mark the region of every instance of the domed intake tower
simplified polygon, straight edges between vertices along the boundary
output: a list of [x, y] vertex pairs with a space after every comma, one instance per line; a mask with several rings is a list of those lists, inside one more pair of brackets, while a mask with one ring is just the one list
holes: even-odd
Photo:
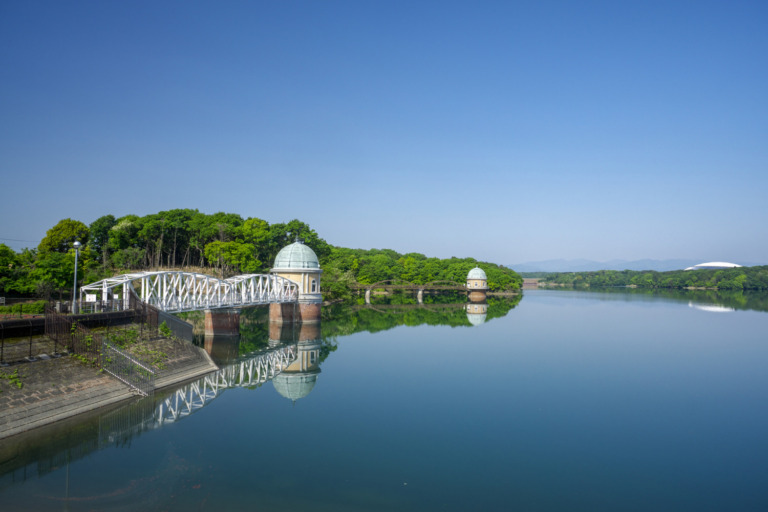
[[468, 272], [467, 279], [467, 284], [468, 294], [470, 301], [484, 301], [486, 298], [486, 293], [488, 289], [487, 281], [487, 277], [484, 271], [480, 267], [475, 267]]
[[278, 251], [275, 261], [270, 273], [283, 277], [297, 283], [299, 287], [298, 307], [293, 314], [294, 304], [270, 304], [270, 321], [282, 322], [287, 321], [316, 322], [320, 320], [320, 311], [322, 300], [320, 289], [320, 278], [322, 271], [320, 267], [318, 258], [312, 249], [299, 240]]

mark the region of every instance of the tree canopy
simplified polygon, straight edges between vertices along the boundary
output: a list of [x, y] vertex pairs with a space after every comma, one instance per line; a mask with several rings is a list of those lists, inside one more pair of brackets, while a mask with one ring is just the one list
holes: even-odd
[[55, 252], [64, 253], [72, 249], [75, 241], [79, 241], [83, 246], [88, 242], [89, 234], [89, 228], [81, 222], [67, 218], [60, 221], [57, 224], [47, 231], [46, 235], [40, 243], [38, 247], [40, 252]]
[[542, 278], [542, 282], [558, 285], [600, 287], [625, 287], [682, 289], [683, 288], [702, 288], [728, 290], [768, 290], [768, 266], [757, 266], [755, 267], [740, 267], [725, 269], [680, 270], [663, 272], [649, 271], [633, 271], [629, 270], [617, 271], [608, 270], [589, 272], [553, 273]]
[[224, 212], [206, 214], [194, 209], [174, 209], [141, 216], [127, 215], [117, 218], [112, 213], [101, 216], [88, 226], [77, 220], [63, 219], [49, 230], [37, 249], [16, 254], [6, 246], [0, 245], [0, 292], [47, 296], [56, 291], [60, 295], [69, 294], [74, 266], [73, 244], [77, 239], [83, 246], [80, 252], [78, 276], [80, 282], [90, 282], [128, 271], [183, 268], [226, 277], [237, 274], [267, 272], [281, 249], [299, 238], [316, 253], [323, 269], [322, 292], [326, 298], [348, 298], [355, 284], [369, 284], [384, 280], [399, 279], [418, 284], [440, 280], [464, 283], [469, 269], [478, 266], [486, 272], [491, 291], [518, 289], [522, 283], [520, 276], [509, 268], [469, 258], [440, 259], [417, 253], [400, 254], [390, 249], [352, 249], [332, 246], [307, 224], [297, 219], [271, 225], [263, 219]]

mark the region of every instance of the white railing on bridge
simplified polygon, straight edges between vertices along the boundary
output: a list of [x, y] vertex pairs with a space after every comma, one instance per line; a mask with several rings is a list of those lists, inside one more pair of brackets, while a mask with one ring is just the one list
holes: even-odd
[[255, 274], [239, 275], [224, 280], [198, 273], [169, 271], [124, 274], [81, 287], [80, 292], [81, 302], [84, 295], [87, 302], [110, 302], [117, 294], [127, 304], [129, 293], [133, 290], [142, 301], [167, 312], [179, 312], [222, 308], [241, 307], [274, 303], [294, 302], [298, 300], [299, 285], [285, 278], [271, 274]]
[[156, 408], [154, 417], [156, 427], [177, 421], [197, 411], [219, 396], [226, 389], [240, 387], [249, 387], [262, 384], [272, 379], [292, 363], [296, 358], [296, 345], [288, 345], [245, 360], [228, 365], [217, 371], [178, 389], [170, 396], [161, 401]]

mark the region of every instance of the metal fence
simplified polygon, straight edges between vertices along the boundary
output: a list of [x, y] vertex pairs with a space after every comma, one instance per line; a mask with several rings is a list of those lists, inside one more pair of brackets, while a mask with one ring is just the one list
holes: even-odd
[[2, 307], [2, 311], [0, 311], [0, 321], [18, 318], [27, 318], [42, 317], [43, 313], [40, 309], [39, 300], [24, 298], [12, 298], [0, 297], [0, 307]]
[[94, 333], [80, 324], [70, 316], [56, 312], [53, 306], [49, 304], [46, 308], [45, 325], [45, 335], [54, 341], [55, 351], [66, 350], [71, 353], [83, 355], [89, 359], [95, 364], [99, 364], [101, 337], [99, 334]]
[[[145, 396], [153, 393], [155, 373], [147, 366], [113, 345], [108, 340], [120, 335], [121, 329], [109, 329], [107, 324], [107, 331], [101, 333], [90, 330], [79, 323], [75, 317], [58, 313], [54, 305], [50, 304], [46, 307], [45, 326], [45, 335], [54, 341], [56, 349], [66, 350], [72, 353], [82, 355], [108, 373]], [[141, 302], [135, 294], [131, 294], [130, 302], [133, 312], [133, 322], [139, 324], [138, 337], [143, 338], [157, 334], [160, 313], [157, 309]], [[121, 331], [127, 332], [128, 328]]]
[[102, 339], [101, 350], [101, 367], [108, 373], [137, 391], [144, 396], [148, 396], [154, 393], [154, 385], [155, 373], [145, 365], [106, 341]]

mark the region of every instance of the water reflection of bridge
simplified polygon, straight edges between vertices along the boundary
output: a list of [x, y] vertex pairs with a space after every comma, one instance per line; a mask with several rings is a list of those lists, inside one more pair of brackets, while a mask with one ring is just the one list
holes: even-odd
[[277, 346], [265, 351], [249, 355], [223, 366], [217, 371], [177, 388], [170, 394], [156, 401], [148, 399], [105, 415], [100, 420], [100, 444], [110, 444], [148, 430], [155, 429], [180, 420], [200, 410], [222, 394], [225, 390], [240, 387], [250, 388], [259, 386], [271, 380], [282, 372], [297, 358], [297, 344]]
[[252, 387], [261, 385], [272, 379], [289, 366], [297, 357], [297, 345], [288, 345], [274, 348], [228, 365], [213, 373], [179, 388], [170, 396], [157, 403], [154, 419], [157, 426], [176, 421], [197, 411], [219, 396], [224, 390], [239, 387]]
[[438, 311], [442, 310], [449, 311], [462, 310], [466, 308], [466, 303], [462, 302], [458, 303], [450, 303], [428, 304], [421, 303], [413, 304], [375, 304], [369, 303], [353, 306], [352, 309], [356, 311], [364, 309], [382, 312], [394, 312], [408, 310], [413, 310]]
[[409, 304], [363, 304], [354, 306], [351, 308], [355, 310], [364, 309], [398, 310], [400, 309], [423, 309], [428, 310], [451, 309], [464, 309], [466, 305], [466, 302], [457, 302], [453, 303], [437, 303], [427, 304], [423, 303]]
[[360, 291], [365, 290], [365, 299], [366, 303], [371, 303], [371, 293], [378, 290], [387, 292], [398, 291], [406, 291], [417, 292], [417, 299], [420, 304], [423, 300], [424, 291], [431, 292], [462, 291], [468, 290], [466, 284], [452, 281], [442, 280], [434, 281], [422, 284], [418, 284], [400, 280], [385, 280], [370, 284], [353, 284], [351, 288]]
[[0, 445], [0, 490], [5, 486], [49, 473], [93, 452], [111, 446], [122, 446], [134, 437], [188, 417], [208, 405], [226, 390], [234, 388], [256, 388], [272, 380], [278, 393], [292, 400], [305, 396], [313, 387], [317, 378], [320, 352], [319, 325], [311, 326], [296, 333], [287, 328], [284, 337], [278, 328], [274, 337], [270, 331], [269, 348], [237, 357], [238, 339], [223, 339], [223, 352], [233, 355], [228, 344], [235, 345], [234, 355], [226, 362], [219, 360], [220, 369], [180, 387], [167, 394], [159, 393], [112, 409], [77, 423], [78, 427], [62, 439], [54, 426], [37, 430], [13, 444]]

